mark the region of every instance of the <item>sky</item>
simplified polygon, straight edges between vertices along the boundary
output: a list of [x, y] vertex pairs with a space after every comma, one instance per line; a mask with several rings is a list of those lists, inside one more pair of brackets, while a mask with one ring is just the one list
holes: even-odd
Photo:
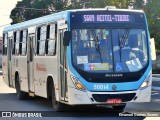
[[2, 32], [4, 27], [2, 27], [3, 25], [10, 24], [12, 20], [10, 18], [10, 13], [11, 11], [15, 6], [17, 2], [18, 1], [22, 1], [20, 0], [0, 0], [0, 35], [2, 38]]

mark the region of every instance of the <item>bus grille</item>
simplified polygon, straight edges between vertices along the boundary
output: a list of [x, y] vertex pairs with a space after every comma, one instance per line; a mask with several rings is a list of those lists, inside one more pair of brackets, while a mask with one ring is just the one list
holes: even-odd
[[92, 94], [92, 96], [95, 100], [97, 102], [105, 102], [109, 99], [121, 99], [123, 103], [124, 102], [130, 101], [135, 97], [136, 93], [128, 93], [126, 94]]

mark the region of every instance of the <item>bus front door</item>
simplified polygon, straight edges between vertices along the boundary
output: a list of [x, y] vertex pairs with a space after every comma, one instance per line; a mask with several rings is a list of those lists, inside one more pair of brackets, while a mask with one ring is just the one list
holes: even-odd
[[27, 71], [28, 85], [29, 92], [34, 92], [34, 70], [33, 65], [34, 67], [34, 60], [33, 62], [34, 57], [33, 59], [34, 55], [34, 45], [35, 35], [33, 34], [29, 34], [29, 38], [27, 42]]
[[58, 49], [60, 50], [60, 56], [59, 54], [60, 63], [59, 70], [60, 68], [59, 73], [59, 81], [61, 90], [60, 94], [61, 92], [61, 100], [64, 101], [68, 101], [68, 97], [67, 93], [68, 95], [67, 80], [67, 64], [66, 53], [67, 47], [63, 45], [63, 40], [64, 32], [66, 31], [67, 27], [64, 20], [60, 21], [58, 23], [58, 29], [59, 33], [58, 31], [59, 41], [60, 43], [58, 44], [60, 44]]
[[8, 85], [11, 86], [13, 85], [12, 80], [12, 37], [9, 37], [8, 40], [8, 51], [7, 49], [8, 53]]

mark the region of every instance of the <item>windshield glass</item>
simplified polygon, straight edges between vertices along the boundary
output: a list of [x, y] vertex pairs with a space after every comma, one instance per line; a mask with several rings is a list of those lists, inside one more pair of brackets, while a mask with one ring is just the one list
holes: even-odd
[[147, 47], [146, 34], [145, 30], [139, 29], [86, 29], [75, 29], [73, 30], [72, 31], [72, 55], [73, 63], [75, 67], [84, 71], [93, 72], [133, 72], [141, 70], [147, 63], [148, 58], [147, 53]]
[[112, 30], [113, 47], [114, 57], [114, 61], [115, 71], [118, 72], [133, 72], [141, 70], [147, 63], [148, 58], [147, 55], [147, 44], [145, 30], [139, 29], [114, 29], [116, 30]]

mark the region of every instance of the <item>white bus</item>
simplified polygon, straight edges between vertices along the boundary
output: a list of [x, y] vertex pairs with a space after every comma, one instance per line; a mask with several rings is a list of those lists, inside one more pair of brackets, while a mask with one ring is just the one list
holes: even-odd
[[150, 41], [148, 27], [145, 15], [143, 11], [136, 10], [104, 9], [84, 9], [82, 10], [69, 10], [57, 13], [31, 20], [6, 27], [3, 33], [3, 65], [2, 63], [3, 71], [3, 77], [4, 81], [7, 85], [16, 89], [18, 99], [22, 100], [27, 98], [29, 96], [40, 96], [46, 98], [52, 97], [53, 107], [54, 111], [63, 111], [66, 105], [108, 105], [113, 106], [114, 109], [124, 109], [127, 102], [149, 102], [151, 97], [151, 73], [152, 67], [150, 54], [149, 39]]

